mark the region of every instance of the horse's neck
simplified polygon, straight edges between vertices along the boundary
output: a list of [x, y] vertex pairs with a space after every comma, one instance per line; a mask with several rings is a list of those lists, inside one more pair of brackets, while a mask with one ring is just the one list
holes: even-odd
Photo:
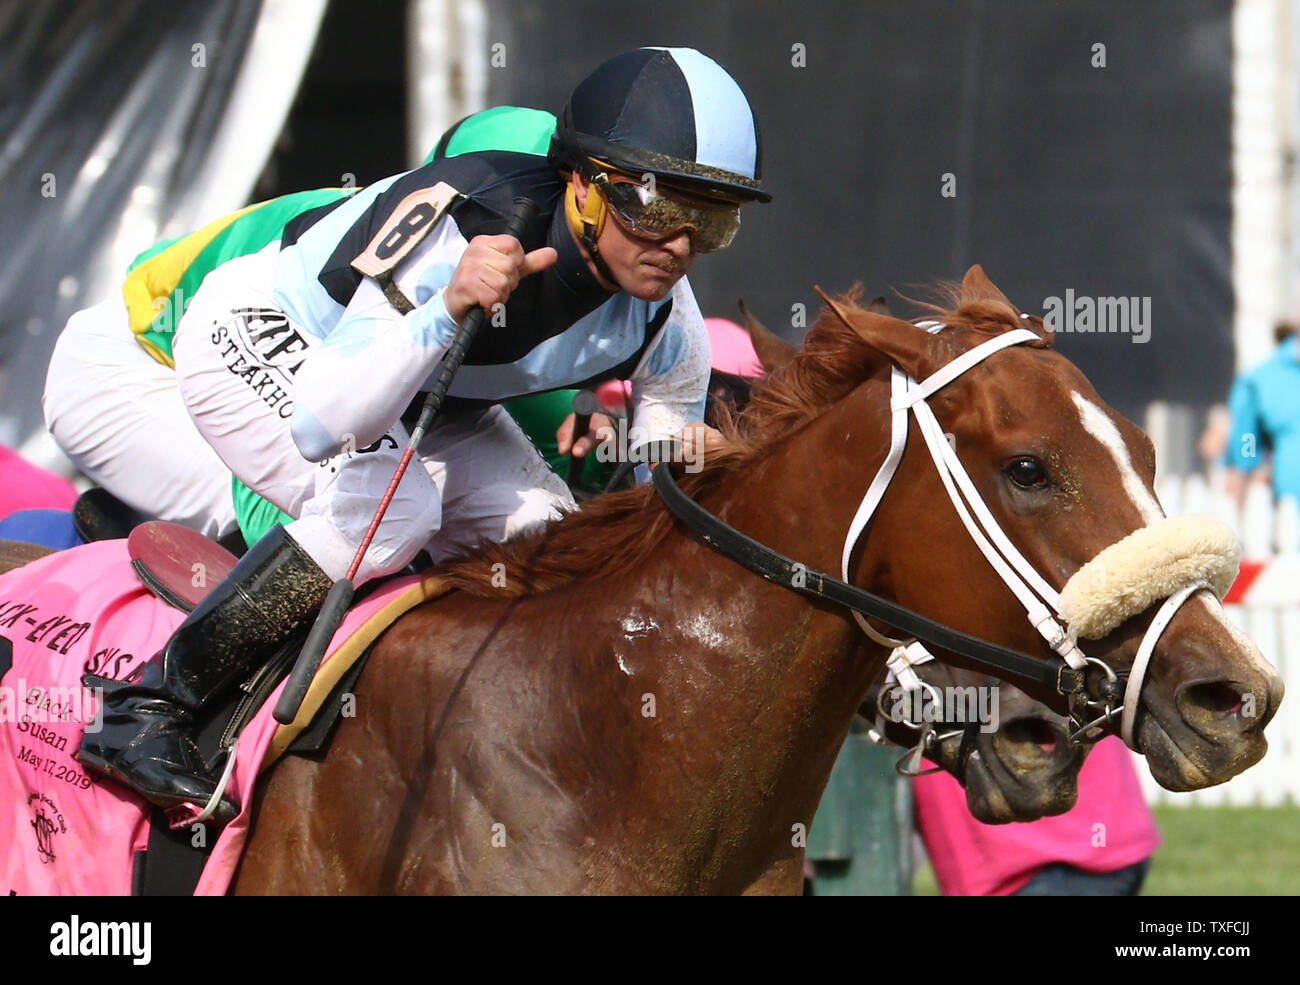
[[742, 467], [709, 498], [718, 513], [754, 539], [811, 567], [839, 577], [842, 551], [850, 523], [871, 480], [888, 451], [889, 431], [886, 384], [874, 381], [850, 394], [805, 426], [773, 443], [773, 447]]
[[[732, 804], [720, 824], [767, 826], [769, 837], [780, 834], [787, 849], [793, 824], [808, 825], [859, 702], [882, 667], [885, 651], [865, 638], [846, 610], [813, 601], [751, 573], [684, 532], [673, 536], [642, 574], [670, 600], [658, 655], [667, 691], [674, 687], [674, 668], [689, 683], [694, 721], [680, 723], [684, 745], [712, 740], [726, 743], [724, 775], [742, 788], [718, 791], [719, 800]], [[860, 415], [868, 396], [859, 393], [855, 413], [846, 400], [738, 472], [703, 500], [742, 532], [810, 567], [838, 575], [844, 536], [859, 501], [884, 454], [885, 429]], [[719, 783], [719, 776], [684, 777], [684, 782]], [[724, 833], [739, 842], [753, 831]]]
[[[646, 890], [740, 892], [774, 871], [799, 874], [793, 839], [808, 827], [857, 706], [883, 662], [884, 650], [866, 640], [848, 614], [769, 582], [710, 549], [695, 535], [678, 528], [635, 569], [594, 583], [578, 581], [549, 593], [506, 601], [456, 598], [412, 615], [404, 633], [389, 633], [375, 656], [390, 657], [401, 671], [372, 677], [373, 699], [397, 710], [393, 722], [429, 721], [431, 729], [420, 761], [403, 765], [404, 774], [436, 777], [445, 801], [460, 776], [462, 803], [484, 804], [498, 816], [520, 808], [511, 797], [528, 796], [527, 813], [561, 829], [578, 816], [583, 835], [562, 863], [618, 886]], [[736, 472], [702, 500], [740, 530], [809, 565], [836, 572], [844, 532], [883, 452], [884, 431], [863, 420], [860, 403], [855, 414], [836, 408]], [[397, 762], [417, 747], [408, 736], [374, 732]], [[516, 776], [488, 790], [469, 777]], [[425, 762], [436, 748], [444, 757], [435, 769]], [[561, 643], [560, 625], [572, 630]]]
[[[887, 450], [888, 418], [881, 387], [857, 391], [744, 467], [705, 501], [726, 521], [763, 544], [812, 569], [840, 577], [842, 551], [850, 523], [867, 488]], [[739, 568], [733, 561], [716, 562], [717, 554], [691, 537], [689, 551], [704, 552], [705, 559], [733, 577], [720, 577], [714, 602], [723, 605], [734, 604], [735, 593], [742, 593], [800, 614], [805, 631], [770, 641], [767, 665], [769, 679], [785, 682], [796, 668], [811, 671], [806, 659], [816, 657], [822, 673], [839, 678], [846, 670], [859, 677], [864, 636], [848, 611], [828, 603], [818, 603]], [[814, 640], [824, 649], [818, 654], [800, 654], [798, 647]], [[844, 696], [843, 708], [857, 708], [851, 696]], [[885, 651], [872, 645], [869, 653], [882, 659]]]

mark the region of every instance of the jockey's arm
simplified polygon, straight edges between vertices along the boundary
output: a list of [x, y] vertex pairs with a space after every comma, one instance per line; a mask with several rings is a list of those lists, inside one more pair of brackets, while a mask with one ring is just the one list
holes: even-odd
[[[684, 277], [674, 288], [672, 312], [644, 357], [631, 376], [633, 408], [629, 445], [633, 453], [639, 445], [666, 440], [682, 440], [687, 425], [704, 420], [710, 365], [709, 341], [702, 314]], [[638, 465], [635, 473], [638, 481], [648, 481], [649, 466]], [[688, 441], [682, 451], [693, 457], [695, 449], [702, 447], [702, 442]]]
[[405, 315], [398, 311], [375, 280], [364, 278], [334, 328], [308, 354], [296, 373], [292, 430], [296, 445], [307, 460], [321, 461], [350, 448], [363, 447], [379, 439], [395, 423], [438, 364], [452, 340], [459, 321], [475, 303], [489, 310], [495, 302], [505, 300], [520, 278], [554, 263], [555, 252], [548, 248], [527, 253], [509, 236], [478, 236], [467, 244], [452, 218], [446, 217], [397, 270], [394, 285], [417, 306]]

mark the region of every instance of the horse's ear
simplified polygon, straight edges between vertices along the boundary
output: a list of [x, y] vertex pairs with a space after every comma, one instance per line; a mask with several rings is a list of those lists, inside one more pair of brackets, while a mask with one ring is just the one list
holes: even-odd
[[[977, 302], [1001, 302], [1015, 311], [1020, 311], [987, 277], [979, 265], [974, 265], [966, 273], [961, 284], [961, 302], [963, 306]], [[1053, 331], [1045, 325], [1040, 317], [1021, 314], [1020, 327], [1027, 328], [1037, 333], [1044, 346], [1051, 346], [1053, 342]]]
[[765, 371], [771, 373], [781, 368], [792, 360], [798, 348], [768, 329], [752, 315], [743, 300], [739, 300], [738, 305], [745, 327], [749, 335], [756, 354]]
[[988, 278], [979, 264], [970, 267], [964, 276], [961, 286], [961, 305], [965, 305], [981, 301], [992, 301], [1005, 303], [1013, 308], [1015, 307], [995, 285]]
[[889, 315], [890, 312], [887, 300], [885, 296], [881, 295], [874, 298], [867, 306], [867, 310], [878, 314]]
[[863, 341], [887, 357], [914, 379], [920, 380], [926, 378], [940, 366], [945, 359], [939, 351], [938, 338], [915, 324], [884, 314], [835, 301], [816, 288], [818, 292], [841, 320], [845, 322]]

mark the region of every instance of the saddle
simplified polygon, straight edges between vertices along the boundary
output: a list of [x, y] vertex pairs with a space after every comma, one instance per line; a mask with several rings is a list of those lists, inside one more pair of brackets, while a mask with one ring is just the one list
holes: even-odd
[[[73, 507], [72, 520], [75, 531], [86, 542], [128, 538], [136, 528], [155, 519], [123, 502], [106, 489], [97, 486], [80, 494]], [[220, 539], [219, 544], [228, 553], [237, 558], [247, 551], [247, 546], [239, 532], [235, 531]]]

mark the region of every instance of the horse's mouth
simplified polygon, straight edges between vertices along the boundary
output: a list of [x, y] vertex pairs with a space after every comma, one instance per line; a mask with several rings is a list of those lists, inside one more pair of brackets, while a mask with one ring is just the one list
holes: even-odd
[[992, 738], [993, 753], [1015, 775], [1024, 775], [1031, 772], [1052, 773], [1064, 772], [1071, 760], [1081, 760], [1081, 751], [1070, 745], [1066, 719], [1049, 719], [1036, 714], [1007, 720]]
[[1034, 820], [1063, 813], [1073, 807], [1077, 799], [1077, 778], [1082, 752], [1069, 747], [1063, 733], [1058, 736], [1048, 723], [1026, 722], [1026, 739], [1006, 726], [970, 752], [963, 766], [968, 808], [979, 821], [992, 824]]
[[1134, 737], [1139, 749], [1146, 759], [1152, 776], [1165, 789], [1181, 792], [1201, 789], [1223, 783], [1257, 763], [1266, 753], [1268, 745], [1262, 729], [1240, 732], [1215, 741], [1207, 738], [1180, 718], [1167, 726], [1159, 715], [1148, 710], [1139, 710]]
[[1022, 819], [1012, 807], [1001, 785], [993, 777], [978, 750], [973, 750], [966, 759], [964, 777], [968, 809], [977, 820], [987, 824], [1002, 824]]

